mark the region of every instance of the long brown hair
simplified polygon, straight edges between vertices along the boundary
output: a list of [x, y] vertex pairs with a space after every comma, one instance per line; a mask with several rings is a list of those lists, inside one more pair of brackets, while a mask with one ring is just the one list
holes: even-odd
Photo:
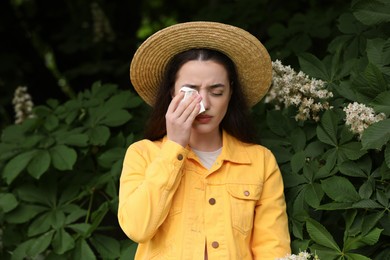
[[239, 84], [237, 74], [234, 63], [225, 55], [217, 51], [208, 49], [191, 49], [178, 54], [171, 59], [167, 66], [163, 80], [158, 90], [157, 96], [155, 98], [154, 106], [146, 126], [144, 136], [147, 139], [154, 141], [160, 139], [166, 135], [166, 124], [165, 115], [173, 96], [171, 96], [176, 79], [178, 70], [187, 62], [194, 60], [201, 60], [205, 61], [210, 60], [214, 61], [224, 66], [228, 73], [232, 94], [226, 114], [219, 127], [224, 130], [241, 141], [248, 143], [256, 143], [256, 132], [250, 116], [249, 109], [246, 99]]

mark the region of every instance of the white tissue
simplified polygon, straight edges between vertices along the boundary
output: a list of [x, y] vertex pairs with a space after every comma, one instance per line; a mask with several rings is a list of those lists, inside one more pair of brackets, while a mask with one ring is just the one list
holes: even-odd
[[[181, 88], [180, 91], [185, 92], [185, 95], [182, 101], [186, 100], [187, 98], [191, 96], [195, 93], [198, 93], [198, 91], [192, 88], [186, 87], [185, 86]], [[203, 103], [201, 100], [200, 105], [200, 109], [199, 114], [205, 111], [205, 108]]]

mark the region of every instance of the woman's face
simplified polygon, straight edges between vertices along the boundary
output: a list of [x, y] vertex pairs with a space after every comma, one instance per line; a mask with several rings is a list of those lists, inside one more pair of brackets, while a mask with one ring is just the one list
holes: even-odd
[[197, 116], [193, 124], [193, 132], [200, 134], [219, 134], [219, 126], [226, 113], [229, 103], [231, 95], [231, 90], [227, 71], [224, 66], [211, 60], [206, 61], [194, 60], [185, 63], [178, 71], [174, 88], [176, 96], [179, 92], [181, 87], [186, 86], [196, 89], [202, 97], [202, 101], [206, 110], [206, 111]]

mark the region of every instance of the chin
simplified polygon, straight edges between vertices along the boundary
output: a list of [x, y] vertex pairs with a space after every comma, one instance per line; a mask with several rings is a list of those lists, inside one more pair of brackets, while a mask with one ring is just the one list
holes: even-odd
[[212, 133], [216, 131], [219, 131], [219, 127], [212, 126], [204, 124], [195, 124], [197, 125], [193, 125], [192, 129], [195, 133], [200, 134], [208, 134]]

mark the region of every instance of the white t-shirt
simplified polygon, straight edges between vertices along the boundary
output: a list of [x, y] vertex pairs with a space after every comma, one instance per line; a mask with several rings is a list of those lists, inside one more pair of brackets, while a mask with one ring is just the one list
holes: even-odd
[[200, 160], [202, 164], [205, 168], [210, 169], [211, 167], [214, 163], [218, 156], [221, 152], [222, 151], [222, 147], [215, 151], [209, 152], [200, 151], [192, 148], [192, 149], [196, 155], [197, 155]]

